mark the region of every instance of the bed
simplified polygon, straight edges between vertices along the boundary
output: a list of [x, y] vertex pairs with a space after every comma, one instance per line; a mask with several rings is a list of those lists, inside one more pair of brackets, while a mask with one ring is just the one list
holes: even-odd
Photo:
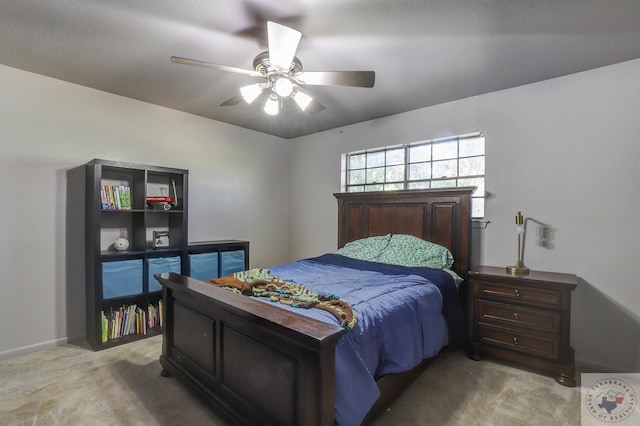
[[[357, 386], [358, 380], [344, 380], [344, 361], [340, 357], [350, 332], [329, 318], [309, 315], [310, 310], [294, 309], [237, 294], [210, 284], [173, 273], [156, 275], [162, 285], [165, 310], [163, 344], [160, 360], [163, 375], [176, 377], [190, 387], [231, 424], [281, 424], [318, 425], [370, 423], [424, 370], [435, 354], [447, 344], [451, 345], [454, 335], [449, 323], [446, 336], [429, 347], [430, 355], [410, 367], [398, 363], [399, 371], [382, 370], [375, 373], [373, 404], [361, 417], [345, 417], [341, 401], [362, 396], [371, 402], [372, 392]], [[455, 260], [450, 269], [465, 281], [469, 265], [471, 220], [470, 209], [472, 187], [443, 189], [334, 194], [338, 202], [338, 249], [357, 240], [396, 234], [414, 236], [447, 248]], [[346, 258], [347, 266], [343, 255], [327, 254], [316, 258], [304, 259], [290, 270], [291, 266], [283, 265], [272, 268], [273, 272], [294, 280], [298, 265], [309, 265], [313, 268], [328, 262], [334, 268], [354, 268], [351, 262], [376, 263]], [[352, 383], [353, 389], [340, 388], [344, 382]]]

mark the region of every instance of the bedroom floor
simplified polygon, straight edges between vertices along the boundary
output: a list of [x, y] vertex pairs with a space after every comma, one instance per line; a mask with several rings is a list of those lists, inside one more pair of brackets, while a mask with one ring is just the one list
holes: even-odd
[[580, 425], [581, 395], [579, 373], [576, 378], [578, 385], [574, 388], [567, 388], [556, 383], [553, 377], [525, 370], [492, 360], [472, 361], [459, 351], [440, 355], [427, 369], [376, 422], [374, 426], [421, 425], [476, 425], [481, 426]]
[[[0, 425], [88, 425], [92, 424], [131, 425], [225, 425], [220, 419], [196, 397], [174, 379], [161, 377], [158, 359], [161, 352], [161, 335], [99, 352], [93, 352], [86, 347], [70, 344], [0, 361]], [[580, 425], [580, 388], [567, 388], [556, 384], [553, 378], [490, 361], [472, 362], [461, 352], [442, 354], [375, 424], [376, 426], [399, 425]]]

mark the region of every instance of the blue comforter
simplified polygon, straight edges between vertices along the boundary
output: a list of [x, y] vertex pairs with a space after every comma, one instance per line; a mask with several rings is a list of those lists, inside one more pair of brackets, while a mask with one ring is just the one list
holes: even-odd
[[[463, 322], [457, 291], [451, 275], [444, 271], [425, 268], [408, 268], [352, 259], [336, 254], [328, 254], [270, 268], [270, 273], [284, 280], [302, 284], [313, 292], [338, 295], [349, 303], [358, 318], [356, 325], [341, 338], [336, 347], [336, 365], [335, 418], [338, 425], [359, 425], [379, 395], [375, 380], [387, 374], [404, 372], [416, 366], [425, 358], [433, 357], [446, 345], [460, 342]], [[304, 310], [278, 305], [328, 323], [337, 324], [337, 320], [329, 313], [318, 309]]]

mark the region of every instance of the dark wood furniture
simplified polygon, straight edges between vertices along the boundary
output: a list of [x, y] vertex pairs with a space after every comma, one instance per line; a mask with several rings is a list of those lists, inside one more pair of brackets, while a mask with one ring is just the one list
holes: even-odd
[[[188, 170], [95, 159], [82, 167], [85, 172], [72, 174], [84, 182], [85, 191], [82, 198], [77, 194], [70, 195], [78, 198], [77, 208], [85, 211], [84, 229], [78, 230], [84, 242], [83, 249], [74, 254], [75, 265], [85, 270], [86, 306], [86, 325], [87, 339], [94, 350], [100, 350], [161, 333], [159, 321], [144, 331], [118, 336], [114, 333], [103, 340], [103, 315], [108, 317], [122, 307], [137, 307], [149, 315], [149, 305], [157, 314], [162, 296], [162, 288], [153, 278], [153, 274], [165, 270], [163, 265], [171, 261], [176, 271], [185, 271], [187, 266], [187, 204]], [[102, 187], [129, 193], [129, 209], [123, 196], [121, 207], [105, 205], [101, 196]], [[177, 195], [174, 205], [168, 209], [146, 204], [146, 196], [173, 196], [174, 182]], [[152, 231], [164, 231], [169, 233], [169, 246], [160, 248], [154, 248]], [[129, 242], [129, 248], [123, 251], [117, 251], [112, 243], [119, 237], [125, 237]], [[109, 323], [109, 335], [114, 324]]]
[[480, 266], [472, 269], [469, 273], [473, 288], [473, 332], [470, 357], [479, 361], [484, 354], [523, 364], [532, 368], [546, 370], [556, 375], [555, 380], [560, 384], [571, 387], [576, 386], [574, 352], [570, 345], [570, 323], [571, 293], [577, 286], [577, 277], [571, 274], [531, 271], [528, 275], [514, 276], [506, 272], [505, 268], [484, 266]]
[[[334, 425], [335, 347], [344, 330], [220, 288], [177, 274], [161, 274], [156, 277], [163, 284], [166, 315], [161, 363], [164, 375], [173, 375], [188, 385], [232, 424]], [[436, 242], [450, 249], [456, 260], [454, 268], [462, 277], [467, 277], [470, 246], [471, 215], [470, 206], [473, 187], [431, 190], [334, 194], [338, 200], [338, 246], [359, 238], [390, 233], [406, 233]], [[382, 377], [378, 383], [381, 395], [365, 420], [367, 424], [388, 405], [426, 366], [425, 362], [409, 372]]]

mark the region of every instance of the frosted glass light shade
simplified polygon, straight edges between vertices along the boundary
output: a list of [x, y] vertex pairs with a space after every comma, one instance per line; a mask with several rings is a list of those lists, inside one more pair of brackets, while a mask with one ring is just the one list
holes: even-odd
[[263, 89], [261, 84], [253, 84], [251, 85], [245, 86], [240, 89], [241, 94], [245, 101], [250, 104], [262, 93]]
[[312, 98], [312, 97], [303, 92], [297, 91], [292, 96], [295, 101], [302, 111], [306, 111], [305, 110], [309, 105], [313, 99]]
[[277, 96], [275, 95], [271, 95], [267, 100], [264, 106], [264, 112], [270, 115], [277, 115], [279, 111], [279, 101]]
[[290, 96], [293, 91], [293, 84], [288, 78], [284, 77], [280, 77], [275, 81], [274, 86], [274, 90], [279, 96], [284, 97]]

